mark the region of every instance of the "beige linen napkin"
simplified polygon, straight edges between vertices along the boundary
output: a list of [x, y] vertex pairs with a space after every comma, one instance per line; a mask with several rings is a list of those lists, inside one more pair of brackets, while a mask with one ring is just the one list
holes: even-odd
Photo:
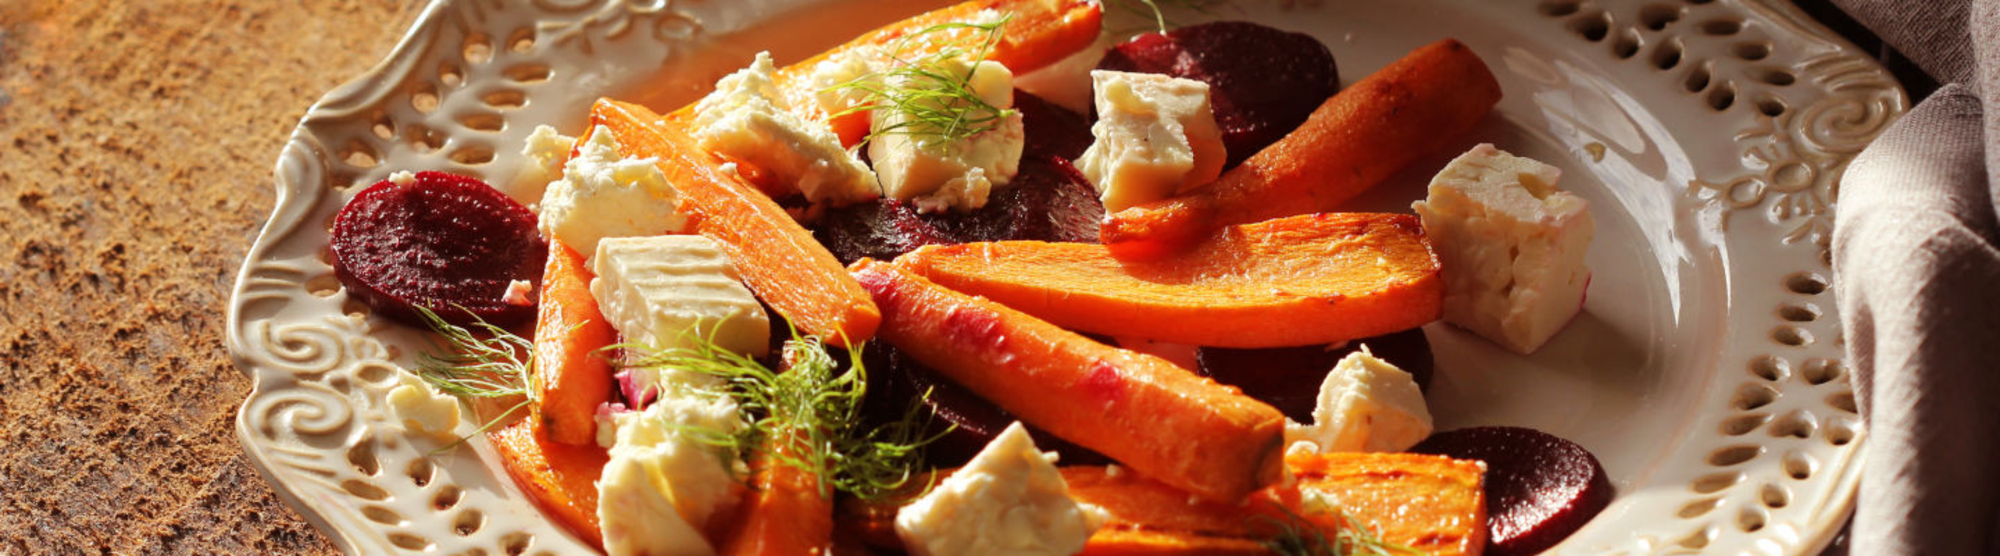
[[1944, 85], [1857, 157], [1841, 185], [1833, 244], [1836, 287], [1858, 399], [1870, 429], [1850, 552], [1863, 555], [2000, 554], [2000, 247], [2000, 197], [1994, 188], [2000, 185], [2000, 0], [1835, 0], [1842, 8]]

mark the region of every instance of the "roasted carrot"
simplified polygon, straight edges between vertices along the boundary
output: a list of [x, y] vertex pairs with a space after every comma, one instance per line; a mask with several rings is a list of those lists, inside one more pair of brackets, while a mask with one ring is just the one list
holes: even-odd
[[[1330, 541], [1341, 528], [1363, 527], [1384, 542], [1416, 549], [1419, 553], [1453, 556], [1478, 555], [1484, 546], [1485, 524], [1482, 463], [1430, 455], [1391, 453], [1336, 453], [1286, 457], [1287, 465], [1298, 481], [1261, 490], [1238, 504], [1188, 500], [1188, 493], [1130, 471], [1092, 465], [1061, 468], [1072, 499], [1101, 508], [1110, 519], [1090, 538], [1083, 555], [1270, 554], [1264, 543], [1278, 537], [1286, 526], [1323, 533]], [[915, 499], [911, 496], [872, 502], [848, 500], [841, 507], [841, 528], [881, 548], [901, 548], [892, 525], [897, 510]], [[1306, 489], [1336, 507], [1305, 501]]]
[[1128, 208], [1111, 215], [1100, 229], [1100, 240], [1123, 258], [1145, 258], [1182, 250], [1220, 227], [1305, 213], [1326, 211], [1370, 188], [1422, 156], [1452, 143], [1476, 124], [1502, 96], [1497, 81], [1476, 54], [1455, 40], [1447, 39], [1420, 48], [1329, 98], [1297, 129], [1206, 186], [1188, 194]]
[[[1353, 523], [1370, 526], [1380, 538], [1438, 556], [1477, 556], [1483, 552], [1488, 534], [1484, 485], [1485, 464], [1477, 461], [1410, 453], [1330, 453], [1291, 455], [1285, 461], [1301, 487], [1315, 489], [1326, 494]], [[1308, 518], [1328, 527], [1338, 517], [1306, 514]]]
[[488, 434], [505, 468], [530, 499], [555, 521], [594, 545], [602, 546], [602, 534], [598, 518], [598, 492], [595, 484], [609, 458], [606, 450], [593, 443], [579, 446], [553, 442], [537, 419], [525, 419]]
[[1333, 343], [1410, 329], [1440, 317], [1443, 289], [1438, 266], [1418, 219], [1408, 214], [1321, 213], [1229, 227], [1193, 249], [1149, 259], [1121, 260], [1103, 245], [1014, 241], [924, 247], [896, 259], [896, 264], [948, 288], [985, 297], [1066, 328], [1114, 336], [1223, 347], [1270, 347]]
[[895, 265], [864, 259], [850, 269], [883, 310], [882, 337], [899, 349], [1033, 425], [1122, 462], [1141, 472], [1209, 500], [1232, 502], [1282, 478], [1280, 448], [1283, 418], [1274, 408], [1156, 357], [1107, 346], [995, 302], [951, 291]]
[[537, 412], [550, 439], [567, 445], [595, 444], [595, 412], [611, 395], [613, 377], [610, 362], [596, 352], [617, 342], [617, 333], [602, 314], [589, 288], [592, 275], [585, 263], [586, 259], [559, 240], [551, 239], [548, 259], [543, 277], [538, 318], [534, 338], [536, 371], [541, 377], [535, 384], [539, 405]]
[[811, 233], [803, 228], [769, 197], [718, 168], [722, 162], [702, 149], [680, 127], [663, 123], [657, 114], [636, 105], [601, 98], [592, 108], [592, 124], [608, 126], [618, 137], [624, 156], [659, 157], [659, 167], [681, 195], [680, 208], [700, 234], [716, 241], [735, 263], [749, 289], [804, 333], [821, 337], [829, 345], [846, 347], [872, 338], [881, 316], [870, 297]]
[[[826, 554], [833, 540], [833, 501], [822, 493], [817, 475], [798, 467], [756, 461], [752, 479], [754, 490], [739, 511], [739, 516], [731, 530], [723, 535], [718, 553], [725, 556], [776, 554]], [[792, 448], [776, 447], [782, 450], [801, 449], [795, 444]]]
[[[1100, 33], [1102, 12], [1098, 3], [1081, 0], [973, 0], [922, 14], [884, 26], [817, 55], [779, 69], [772, 79], [793, 106], [818, 106], [809, 100], [817, 91], [804, 84], [819, 62], [862, 47], [890, 45], [911, 34], [926, 33], [923, 41], [913, 41], [905, 55], [913, 57], [931, 53], [945, 46], [972, 47], [980, 37], [968, 29], [936, 29], [939, 25], [974, 20], [981, 11], [990, 10], [1009, 17], [987, 59], [1007, 66], [1013, 74], [1020, 75], [1054, 63], [1092, 44]], [[852, 146], [868, 131], [866, 114], [854, 113], [843, 119], [830, 122], [845, 145]], [[677, 122], [693, 121], [693, 109], [691, 105], [672, 112], [667, 119]]]

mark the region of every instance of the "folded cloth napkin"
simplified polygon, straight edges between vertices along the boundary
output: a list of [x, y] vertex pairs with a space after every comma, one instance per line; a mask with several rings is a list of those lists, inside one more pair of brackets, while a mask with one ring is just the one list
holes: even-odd
[[1841, 185], [1833, 242], [1834, 278], [1859, 405], [1870, 427], [1851, 545], [1852, 554], [2000, 554], [2000, 188], [2000, 40], [2000, 0], [1834, 0], [1836, 4], [1943, 85], [1856, 157]]

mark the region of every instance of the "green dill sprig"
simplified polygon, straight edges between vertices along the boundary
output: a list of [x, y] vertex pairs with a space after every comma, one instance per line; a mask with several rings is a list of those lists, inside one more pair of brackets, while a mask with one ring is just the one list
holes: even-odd
[[1395, 556], [1424, 554], [1412, 547], [1383, 540], [1374, 528], [1361, 525], [1337, 509], [1327, 510], [1338, 524], [1331, 538], [1318, 524], [1281, 505], [1280, 510], [1286, 515], [1285, 520], [1260, 515], [1260, 520], [1271, 522], [1277, 529], [1276, 533], [1262, 542], [1263, 546], [1274, 553], [1287, 556]]
[[[829, 91], [851, 90], [862, 93], [862, 103], [829, 115], [835, 117], [864, 112], [877, 112], [876, 122], [891, 121], [886, 125], [877, 125], [861, 142], [867, 143], [880, 136], [893, 134], [914, 136], [919, 144], [949, 144], [996, 128], [1018, 111], [1011, 108], [999, 108], [985, 101], [970, 85], [972, 77], [1000, 39], [1000, 29], [1012, 18], [1011, 14], [991, 23], [950, 22], [930, 26], [898, 39], [889, 54], [889, 69], [872, 73], [825, 89]], [[968, 28], [981, 37], [970, 50], [958, 45], [946, 44], [932, 54], [918, 56], [909, 54], [915, 40], [929, 40], [936, 35]], [[948, 62], [963, 58], [965, 70], [957, 73]], [[883, 114], [896, 114], [901, 118], [884, 118]]]
[[701, 442], [746, 460], [763, 459], [771, 464], [788, 466], [816, 476], [821, 495], [830, 497], [837, 490], [869, 501], [902, 492], [921, 476], [921, 448], [939, 437], [923, 435], [930, 424], [921, 399], [914, 400], [902, 419], [873, 429], [863, 426], [862, 403], [868, 392], [861, 345], [851, 350], [845, 372], [818, 338], [795, 332], [782, 350], [780, 370], [772, 370], [751, 358], [721, 348], [699, 335], [690, 335], [686, 344], [693, 347], [668, 349], [639, 358], [627, 367], [671, 369], [721, 378], [726, 386], [720, 393], [690, 389], [682, 394], [726, 395], [736, 403], [746, 426], [734, 433], [676, 424], [675, 428]]
[[469, 434], [435, 451], [447, 450], [505, 421], [517, 412], [531, 407], [536, 401], [533, 342], [498, 326], [493, 325], [474, 315], [473, 329], [451, 324], [427, 308], [416, 307], [426, 324], [444, 340], [444, 346], [432, 341], [434, 350], [419, 354], [416, 376], [438, 390], [461, 399], [521, 397], [520, 401], [493, 417]]

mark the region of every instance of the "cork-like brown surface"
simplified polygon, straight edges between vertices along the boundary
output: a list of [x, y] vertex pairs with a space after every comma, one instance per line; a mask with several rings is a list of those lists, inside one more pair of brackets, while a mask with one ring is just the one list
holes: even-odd
[[421, 8], [416, 0], [145, 0], [0, 0], [0, 554], [309, 554], [334, 552], [331, 545], [283, 503], [245, 459], [233, 430], [234, 413], [250, 383], [230, 362], [223, 343], [224, 309], [236, 270], [273, 203], [271, 169], [284, 139], [314, 99], [382, 58]]

